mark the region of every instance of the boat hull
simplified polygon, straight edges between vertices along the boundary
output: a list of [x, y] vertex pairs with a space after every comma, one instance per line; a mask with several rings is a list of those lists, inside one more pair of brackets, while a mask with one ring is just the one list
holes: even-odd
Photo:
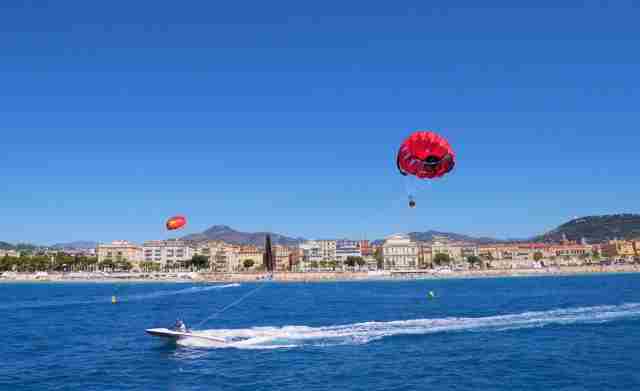
[[172, 340], [176, 340], [186, 338], [196, 338], [216, 342], [224, 343], [227, 340], [220, 338], [210, 336], [206, 336], [195, 334], [188, 332], [181, 332], [164, 328], [157, 328], [153, 329], [148, 329], [144, 331], [151, 336], [157, 337], [164, 338]]

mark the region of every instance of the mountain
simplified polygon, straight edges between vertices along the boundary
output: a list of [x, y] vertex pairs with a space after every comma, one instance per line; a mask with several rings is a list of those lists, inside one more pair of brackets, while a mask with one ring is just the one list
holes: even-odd
[[0, 241], [0, 249], [7, 250], [15, 250], [19, 251], [24, 250], [30, 251], [34, 250], [38, 248], [38, 246], [32, 244], [24, 243], [13, 244], [6, 242], [4, 242]]
[[67, 243], [63, 243], [55, 244], [51, 247], [55, 249], [91, 249], [96, 248], [97, 244], [97, 242], [87, 241], [75, 241], [73, 242]]
[[260, 232], [252, 233], [237, 231], [225, 225], [215, 225], [203, 232], [204, 233], [188, 235], [183, 238], [185, 240], [197, 241], [216, 240], [224, 241], [229, 243], [262, 246], [264, 246], [266, 235], [270, 233], [273, 244], [277, 244], [289, 246], [294, 246], [304, 241], [304, 238], [293, 238], [274, 233]]
[[565, 237], [569, 240], [580, 241], [583, 237], [590, 243], [596, 243], [603, 242], [614, 239], [633, 239], [640, 238], [640, 214], [618, 214], [614, 215], [590, 216], [574, 219], [560, 226], [553, 230], [536, 237], [532, 240], [539, 242], [556, 242], [560, 241]]
[[504, 241], [499, 239], [484, 237], [475, 237], [456, 233], [444, 232], [431, 230], [424, 232], [412, 232], [408, 235], [414, 240], [419, 241], [432, 241], [435, 236], [443, 236], [449, 238], [450, 240], [457, 241], [468, 242], [478, 244], [496, 243]]
[[[431, 242], [435, 236], [440, 236], [448, 238], [450, 240], [471, 243], [478, 244], [482, 244], [506, 242], [512, 242], [516, 240], [503, 240], [486, 237], [477, 237], [455, 233], [431, 230], [423, 232], [413, 232], [409, 233], [410, 238], [415, 241], [424, 242]], [[379, 245], [384, 243], [384, 239], [372, 241], [372, 244]]]

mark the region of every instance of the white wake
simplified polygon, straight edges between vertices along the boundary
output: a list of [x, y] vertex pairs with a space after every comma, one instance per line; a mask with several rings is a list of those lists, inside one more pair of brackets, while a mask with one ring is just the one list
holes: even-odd
[[422, 335], [445, 332], [468, 331], [498, 331], [542, 327], [552, 325], [561, 325], [610, 322], [616, 320], [640, 317], [640, 303], [630, 303], [619, 305], [569, 308], [546, 311], [472, 318], [450, 318], [403, 320], [384, 322], [370, 322], [321, 327], [294, 326], [274, 327], [259, 327], [243, 329], [223, 329], [198, 331], [193, 334], [223, 338], [226, 342], [214, 342], [198, 338], [180, 339], [179, 344], [186, 346], [210, 348], [264, 349], [290, 348], [304, 346], [319, 346], [353, 344], [363, 344], [389, 337], [403, 335]]

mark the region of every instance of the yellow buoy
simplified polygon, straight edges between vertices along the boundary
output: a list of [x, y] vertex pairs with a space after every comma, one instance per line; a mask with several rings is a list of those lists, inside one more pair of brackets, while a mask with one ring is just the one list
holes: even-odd
[[116, 304], [117, 302], [116, 296], [114, 296], [116, 295], [112, 296], [112, 304]]

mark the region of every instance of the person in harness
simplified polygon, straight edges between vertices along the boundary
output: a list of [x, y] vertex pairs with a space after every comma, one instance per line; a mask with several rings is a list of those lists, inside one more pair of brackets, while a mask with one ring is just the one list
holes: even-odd
[[174, 329], [176, 331], [182, 332], [185, 333], [190, 331], [188, 329], [182, 320], [178, 319], [175, 324]]

